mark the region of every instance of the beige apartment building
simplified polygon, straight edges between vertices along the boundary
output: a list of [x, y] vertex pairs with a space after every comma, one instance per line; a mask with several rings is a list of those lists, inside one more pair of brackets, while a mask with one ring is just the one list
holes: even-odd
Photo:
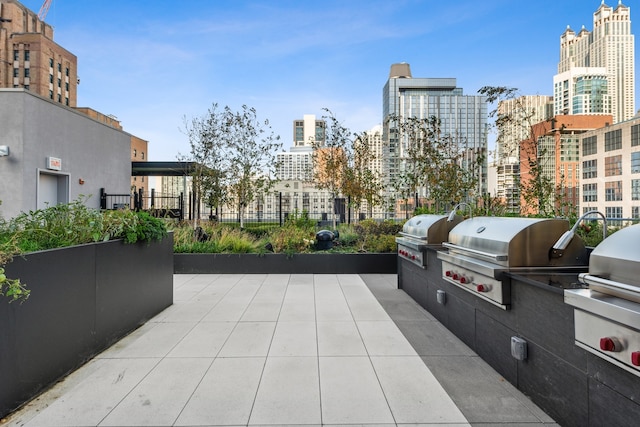
[[580, 212], [584, 213], [591, 210], [597, 210], [601, 212], [609, 219], [640, 219], [640, 115], [630, 120], [613, 125], [586, 132], [581, 135], [580, 153], [581, 157], [581, 193]]
[[77, 72], [77, 57], [73, 54], [54, 42], [54, 32], [53, 27], [40, 20], [37, 14], [15, 0], [1, 0], [0, 5], [0, 87], [7, 88], [23, 88], [55, 102], [71, 107], [76, 107], [78, 79]]

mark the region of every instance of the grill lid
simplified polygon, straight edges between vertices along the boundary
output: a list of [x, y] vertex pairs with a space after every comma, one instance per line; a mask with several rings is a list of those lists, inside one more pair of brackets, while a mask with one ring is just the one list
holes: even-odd
[[554, 244], [563, 233], [569, 229], [569, 221], [561, 219], [518, 218], [503, 217], [475, 217], [462, 222], [452, 229], [449, 234], [449, 243], [444, 245], [454, 253], [458, 252], [472, 257], [484, 259], [506, 267], [519, 267], [586, 264], [584, 245], [580, 238], [575, 238], [572, 242], [563, 258], [551, 259], [550, 251]]
[[399, 234], [405, 237], [422, 241], [423, 244], [440, 244], [448, 238], [449, 231], [463, 219], [458, 215], [451, 221], [447, 221], [449, 215], [421, 214], [411, 218], [404, 224], [403, 229]]
[[589, 265], [589, 274], [624, 284], [640, 287], [640, 224], [636, 224], [622, 229], [612, 234], [595, 247], [590, 256]]

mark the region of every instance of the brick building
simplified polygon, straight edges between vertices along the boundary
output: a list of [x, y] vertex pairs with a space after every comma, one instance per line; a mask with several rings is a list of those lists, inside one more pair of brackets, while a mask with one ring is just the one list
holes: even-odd
[[0, 87], [9, 88], [23, 88], [58, 103], [71, 107], [76, 107], [78, 79], [77, 72], [77, 57], [53, 41], [54, 31], [52, 27], [39, 19], [37, 14], [15, 0], [0, 1]]

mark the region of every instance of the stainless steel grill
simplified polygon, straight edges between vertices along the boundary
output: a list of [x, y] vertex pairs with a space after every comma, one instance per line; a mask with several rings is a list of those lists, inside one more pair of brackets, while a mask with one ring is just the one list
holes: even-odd
[[423, 214], [412, 217], [404, 225], [400, 237], [396, 237], [398, 256], [402, 259], [407, 260], [423, 268], [427, 266], [426, 248], [430, 246], [440, 246], [448, 237], [449, 231], [462, 220], [461, 216]]
[[590, 256], [588, 273], [581, 273], [578, 278], [581, 283], [588, 285], [588, 289], [565, 290], [564, 298], [566, 303], [574, 306], [575, 338], [577, 345], [608, 361], [640, 377], [640, 224], [622, 229], [608, 237], [595, 248]]
[[565, 244], [562, 250], [554, 250], [554, 245], [569, 229], [569, 221], [557, 219], [507, 218], [503, 217], [475, 217], [462, 222], [450, 231], [448, 241], [442, 244], [449, 252], [440, 251], [437, 257], [442, 260], [443, 279], [476, 294], [480, 297], [504, 309], [510, 306], [510, 287], [504, 273], [509, 272], [542, 272], [548, 270], [556, 271], [560, 268], [577, 267], [584, 269], [587, 263], [588, 255], [582, 239], [575, 238]]

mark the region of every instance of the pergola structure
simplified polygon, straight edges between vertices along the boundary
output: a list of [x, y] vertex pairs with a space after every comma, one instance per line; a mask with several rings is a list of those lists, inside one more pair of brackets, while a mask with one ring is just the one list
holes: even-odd
[[[186, 194], [187, 188], [187, 177], [192, 175], [197, 172], [198, 162], [182, 161], [146, 161], [144, 162], [132, 162], [131, 171], [131, 176], [139, 176], [172, 177], [183, 177], [183, 188]], [[190, 219], [197, 205], [197, 201], [191, 199], [189, 202], [190, 209], [188, 210]]]

